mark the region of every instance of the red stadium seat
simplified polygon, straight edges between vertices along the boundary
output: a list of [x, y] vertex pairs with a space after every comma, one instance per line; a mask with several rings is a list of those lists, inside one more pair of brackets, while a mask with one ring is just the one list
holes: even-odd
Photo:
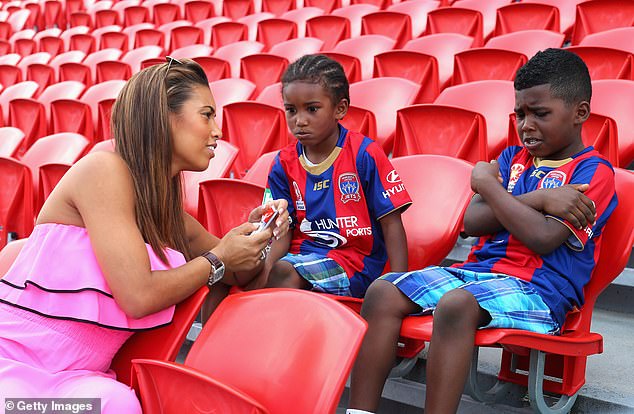
[[14, 127], [0, 127], [0, 157], [6, 157], [4, 158], [12, 157], [17, 158], [17, 154], [18, 150], [22, 144], [25, 136], [23, 132], [19, 129]]
[[393, 49], [396, 41], [388, 37], [380, 35], [364, 35], [339, 42], [333, 50], [335, 52], [348, 54], [357, 57], [361, 63], [362, 75], [362, 79], [365, 80], [372, 78], [374, 62], [374, 58], [377, 54], [385, 52]]
[[57, 99], [51, 103], [50, 128], [51, 135], [64, 132], [71, 132], [80, 134], [86, 138], [91, 146], [95, 143], [94, 126], [91, 110], [89, 106], [78, 99]]
[[223, 3], [223, 10], [222, 15], [228, 17], [233, 20], [255, 13], [254, 5], [252, 0], [224, 0]]
[[286, 58], [270, 54], [252, 54], [241, 59], [241, 68], [240, 77], [249, 80], [257, 86], [253, 94], [258, 95], [264, 87], [281, 81], [281, 77], [289, 63]]
[[260, 21], [258, 24], [256, 40], [264, 44], [265, 46], [265, 52], [273, 46], [287, 40], [297, 38], [297, 24], [291, 21], [279, 18], [273, 18]]
[[114, 357], [110, 368], [116, 372], [117, 380], [134, 388], [139, 388], [132, 367], [132, 360], [138, 358], [155, 358], [162, 361], [174, 361], [194, 320], [199, 313], [209, 291], [208, 287], [204, 286], [177, 305], [171, 323], [165, 326], [155, 329], [137, 332], [127, 340]]
[[214, 25], [224, 22], [229, 22], [231, 21], [228, 17], [224, 16], [220, 16], [216, 17], [213, 17], [206, 19], [198, 21], [195, 25], [203, 30], [204, 36], [204, 44], [211, 45], [212, 32]]
[[303, 38], [292, 39], [281, 42], [271, 47], [269, 53], [284, 57], [291, 63], [303, 56], [307, 54], [315, 54], [321, 51], [323, 46], [323, 41], [319, 39], [307, 37], [301, 37]]
[[152, 21], [158, 26], [174, 21], [181, 19], [181, 14], [179, 6], [173, 3], [157, 3], [152, 8]]
[[374, 65], [374, 77], [401, 77], [412, 81], [420, 85], [420, 89], [417, 97], [414, 102], [417, 103], [428, 103], [433, 102], [438, 95], [439, 89], [438, 63], [435, 57], [418, 52], [402, 50], [395, 50], [382, 53], [375, 56]]
[[39, 179], [38, 192], [35, 196], [35, 208], [34, 212], [37, 217], [44, 203], [55, 187], [59, 182], [65, 173], [70, 169], [71, 165], [67, 164], [45, 164], [40, 166], [39, 171]]
[[588, 67], [590, 74], [592, 80], [609, 79], [621, 79], [634, 80], [634, 58], [632, 54], [627, 51], [602, 47], [582, 46], [573, 46], [566, 49], [581, 57]]
[[259, 12], [237, 19], [236, 22], [241, 23], [246, 25], [248, 29], [248, 36], [247, 40], [255, 41], [257, 37], [258, 25], [261, 21], [276, 18], [276, 17], [273, 13], [265, 12]]
[[117, 12], [113, 10], [108, 9], [104, 9], [95, 11], [94, 15], [95, 27], [98, 28], [114, 25], [118, 25], [122, 23]]
[[216, 149], [214, 150], [215, 156], [210, 162], [208, 168], [204, 171], [199, 172], [187, 171], [183, 172], [183, 187], [184, 196], [183, 201], [185, 211], [194, 217], [199, 217], [198, 213], [199, 183], [208, 180], [228, 177], [232, 166], [239, 152], [239, 148], [224, 140], [218, 140]]
[[295, 0], [262, 0], [262, 11], [271, 13], [276, 16], [280, 16], [286, 12], [295, 9], [296, 4]]
[[572, 30], [572, 37], [571, 41], [573, 45], [577, 45], [586, 35], [620, 27], [629, 27], [634, 26], [634, 3], [628, 0], [591, 0], [577, 4], [575, 23]]
[[[274, 413], [291, 412], [298, 414], [334, 412], [367, 327], [365, 321], [332, 299], [310, 292], [287, 289], [268, 289], [231, 295], [222, 302], [204, 327], [182, 366], [159, 361], [135, 360], [133, 364], [140, 380], [141, 397], [144, 407], [150, 410], [172, 408], [177, 411], [183, 408], [189, 412], [197, 410], [211, 410], [222, 405], [224, 412]], [[183, 395], [181, 388], [174, 386], [173, 377], [188, 378], [187, 384], [205, 384], [205, 389], [192, 385], [192, 390], [201, 390]], [[337, 352], [322, 352], [320, 345], [325, 343]], [[285, 352], [280, 352], [280, 344], [284, 344]]]
[[121, 50], [112, 48], [100, 50], [88, 55], [84, 58], [82, 63], [90, 68], [93, 79], [96, 79], [96, 67], [100, 62], [109, 61], [119, 61], [122, 55], [123, 54]]
[[232, 44], [236, 42], [247, 41], [248, 37], [248, 27], [244, 24], [236, 22], [222, 22], [215, 24], [211, 30], [211, 46], [215, 49]]
[[82, 26], [86, 26], [92, 29], [94, 25], [91, 14], [84, 11], [77, 11], [72, 13], [69, 17], [69, 26], [72, 27]]
[[107, 151], [114, 152], [116, 147], [115, 140], [112, 138], [97, 143], [92, 147], [88, 153], [91, 153], [99, 151]]
[[340, 121], [343, 126], [352, 131], [358, 132], [376, 141], [377, 133], [376, 117], [373, 112], [367, 109], [352, 105], [350, 105], [346, 116]]
[[498, 8], [497, 13], [496, 26], [492, 36], [497, 36], [517, 31], [533, 29], [539, 29], [560, 32], [560, 21], [559, 10], [556, 6], [537, 3], [523, 3], [512, 3], [502, 7]]
[[473, 38], [473, 47], [480, 47], [483, 43], [483, 24], [482, 15], [479, 11], [465, 8], [453, 7], [443, 7], [429, 12], [427, 16], [426, 34], [450, 33], [455, 33], [465, 35]]
[[110, 139], [110, 111], [112, 104], [125, 84], [124, 80], [109, 80], [94, 85], [87, 89], [81, 97], [81, 101], [87, 104], [90, 108], [95, 134], [95, 142]]
[[347, 78], [350, 84], [357, 82], [362, 80], [361, 66], [361, 62], [357, 57], [347, 54], [343, 53], [331, 52], [320, 52], [341, 64], [343, 68]]
[[448, 156], [462, 159], [474, 164], [479, 161], [487, 161], [486, 123], [482, 115], [459, 107], [440, 105], [415, 105], [398, 109], [393, 154], [394, 158], [403, 156], [419, 154], [431, 154]]
[[305, 36], [306, 30], [306, 21], [314, 17], [320, 16], [324, 14], [324, 12], [322, 9], [315, 7], [308, 7], [306, 6], [301, 8], [293, 10], [288, 11], [279, 16], [280, 18], [292, 21], [296, 23], [298, 28], [297, 35], [301, 38]]
[[51, 55], [45, 52], [34, 53], [29, 55], [22, 58], [17, 65], [22, 71], [23, 77], [26, 78], [28, 66], [32, 64], [47, 64], [51, 59]]
[[458, 0], [452, 3], [452, 7], [468, 9], [479, 11], [482, 15], [482, 19], [483, 39], [485, 40], [491, 36], [495, 28], [496, 21], [497, 9], [513, 2], [513, 0], [489, 0], [485, 1], [479, 0]]
[[380, 8], [380, 9], [384, 9], [390, 5], [392, 1], [388, 0], [351, 0], [350, 3], [351, 5], [362, 4], [369, 4], [374, 5]]
[[412, 39], [412, 34], [411, 19], [409, 15], [402, 13], [390, 11], [380, 11], [365, 15], [362, 19], [362, 35], [375, 34], [387, 36], [395, 40], [395, 48], [400, 48], [408, 41]]
[[34, 224], [33, 205], [33, 181], [30, 169], [24, 164], [13, 159], [0, 157], [0, 174], [3, 184], [0, 188], [0, 249], [5, 246], [9, 237], [14, 238], [22, 238], [26, 237], [31, 233]]
[[59, 81], [67, 81], [71, 80], [83, 83], [84, 85], [88, 86], [92, 85], [93, 81], [92, 72], [90, 67], [82, 63], [69, 62], [60, 65], [58, 69], [58, 77]]
[[362, 17], [368, 14], [376, 12], [380, 10], [380, 8], [373, 4], [356, 4], [348, 6], [342, 7], [333, 10], [330, 14], [334, 16], [346, 17], [350, 22], [350, 36], [352, 39], [361, 35], [361, 23]]
[[68, 50], [78, 50], [83, 52], [87, 55], [94, 52], [96, 49], [96, 42], [94, 37], [90, 34], [83, 34], [79, 33], [71, 36], [69, 45]]
[[129, 40], [129, 36], [123, 33], [119, 32], [109, 31], [110, 32], [105, 32], [99, 37], [98, 42], [98, 49], [100, 50], [112, 48], [118, 49], [123, 52], [128, 51]]
[[[373, 112], [376, 118], [377, 126], [377, 134], [375, 139], [381, 146], [387, 155], [392, 150], [396, 121], [396, 111], [401, 108], [411, 105], [414, 101], [420, 89], [419, 85], [406, 79], [387, 77], [381, 77], [358, 82], [354, 84], [350, 85], [350, 99], [355, 105]], [[389, 90], [389, 95], [384, 92]]]
[[0, 64], [0, 84], [4, 87], [10, 86], [20, 82], [22, 82], [22, 72], [17, 66], [12, 65]]
[[38, 88], [38, 84], [31, 81], [24, 81], [4, 88], [0, 94], [0, 109], [2, 109], [2, 115], [6, 124], [9, 119], [9, 105], [12, 100], [22, 98], [32, 98], [37, 90]]
[[64, 52], [65, 50], [65, 46], [63, 40], [59, 37], [47, 36], [39, 39], [38, 45], [38, 51], [43, 52], [48, 52], [51, 56], [55, 56]]
[[341, 0], [304, 0], [304, 7], [313, 7], [322, 9], [326, 13], [330, 13], [334, 10], [341, 7]]
[[456, 53], [454, 59], [454, 72], [451, 84], [454, 85], [481, 80], [514, 80], [517, 70], [527, 62], [527, 57], [520, 53], [508, 50], [489, 48], [472, 48]]
[[435, 57], [438, 64], [438, 69], [439, 85], [441, 90], [450, 83], [454, 70], [454, 55], [470, 48], [473, 41], [471, 37], [455, 33], [438, 33], [440, 34], [429, 35], [414, 39], [408, 42], [403, 48], [405, 50], [418, 52]]
[[262, 103], [282, 109], [284, 108], [283, 104], [282, 91], [282, 86], [281, 81], [268, 86], [264, 88], [256, 98], [256, 102]]
[[557, 7], [559, 11], [560, 19], [560, 32], [566, 34], [566, 38], [569, 40], [572, 29], [575, 19], [576, 9], [576, 5], [585, 0], [523, 0], [525, 2], [545, 4]]
[[248, 41], [240, 41], [222, 47], [215, 50], [214, 57], [228, 61], [231, 67], [231, 76], [237, 78], [240, 74], [240, 62], [243, 57], [253, 54], [261, 53], [264, 48], [263, 43]]
[[243, 181], [259, 185], [259, 186], [266, 187], [268, 180], [268, 175], [273, 163], [275, 158], [280, 151], [271, 151], [271, 152], [263, 154], [255, 161], [243, 177]]
[[[592, 313], [597, 296], [624, 268], [630, 255], [634, 238], [634, 215], [630, 214], [634, 206], [634, 175], [624, 170], [617, 169], [615, 179], [619, 203], [605, 226], [598, 261], [589, 283], [584, 288], [585, 304], [579, 309], [575, 309], [568, 314], [560, 335], [541, 334], [515, 329], [484, 329], [476, 331], [474, 358], [467, 387], [472, 390], [471, 395], [478, 400], [493, 402], [494, 398], [503, 394], [509, 388], [501, 386], [503, 382], [516, 383], [529, 388], [529, 398], [535, 412], [552, 412], [555, 408], [561, 412], [568, 412], [577, 398], [579, 390], [584, 385], [587, 356], [603, 352], [603, 339], [600, 334], [589, 331]], [[501, 381], [487, 394], [477, 383], [477, 347], [503, 347], [501, 367], [498, 377]], [[411, 316], [404, 319], [401, 329], [401, 338], [416, 341], [427, 341], [431, 338], [433, 318], [429, 316], [416, 317]], [[548, 404], [553, 398], [545, 398], [544, 392], [561, 395], [552, 407]]]
[[215, 15], [213, 4], [207, 1], [197, 0], [192, 0], [186, 2], [184, 6], [185, 14], [184, 18], [190, 21], [194, 24], [206, 19], [214, 17]]
[[165, 48], [165, 34], [161, 31], [155, 28], [146, 28], [134, 32], [134, 41], [133, 43], [135, 48], [152, 45], [162, 47], [160, 48]]
[[178, 49], [174, 49], [170, 54], [171, 57], [178, 59], [184, 58], [188, 58], [192, 59], [198, 57], [211, 57], [213, 51], [213, 47], [202, 44], [195, 44], [193, 45], [185, 46]]
[[511, 81], [493, 80], [486, 80], [467, 83], [450, 87], [442, 91], [434, 103], [437, 104], [458, 106], [483, 115], [486, 121], [487, 141], [487, 160], [494, 159], [506, 145], [508, 132], [508, 116], [513, 110], [515, 103], [515, 90]]
[[326, 50], [330, 50], [334, 48], [339, 41], [350, 38], [350, 21], [345, 17], [329, 15], [320, 16], [314, 17], [306, 21], [306, 36], [320, 39], [324, 42], [323, 49]]
[[412, 31], [412, 37], [416, 38], [420, 36], [425, 32], [427, 21], [427, 16], [430, 11], [436, 9], [439, 5], [439, 1], [431, 0], [409, 0], [393, 4], [388, 7], [387, 11], [403, 13], [409, 15], [411, 19]]
[[601, 47], [614, 48], [627, 51], [634, 54], [634, 42], [629, 41], [634, 37], [634, 27], [627, 27], [623, 28], [617, 28], [604, 31], [587, 35], [581, 41], [578, 45], [585, 46], [597, 46]]
[[235, 78], [229, 78], [227, 79], [221, 79], [210, 83], [210, 87], [216, 103], [216, 121], [219, 127], [222, 127], [223, 123], [223, 107], [231, 103], [246, 101], [252, 97], [255, 89], [255, 84], [245, 79]]
[[524, 30], [522, 31], [514, 32], [499, 36], [493, 37], [486, 43], [485, 47], [501, 49], [513, 51], [524, 54], [529, 59], [539, 51], [549, 48], [557, 48], [562, 47], [565, 37], [563, 34], [545, 30]]
[[130, 65], [133, 74], [139, 71], [141, 62], [145, 60], [153, 58], [157, 58], [163, 54], [163, 49], [158, 46], [144, 46], [142, 47], [136, 48], [127, 52], [122, 56], [121, 61]]
[[197, 63], [201, 65], [207, 76], [209, 83], [217, 80], [231, 77], [231, 69], [230, 64], [226, 60], [210, 56], [204, 57], [197, 57], [193, 58]]
[[186, 46], [198, 44], [203, 44], [204, 38], [204, 34], [203, 30], [197, 27], [193, 26], [184, 26], [180, 27], [177, 27], [171, 30], [170, 34], [170, 38], [168, 47], [170, 51], [181, 48]]
[[141, 23], [151, 22], [149, 10], [145, 7], [141, 5], [135, 5], [123, 8], [123, 26], [126, 27]]
[[626, 80], [606, 80], [592, 81], [592, 100], [591, 107], [592, 111], [602, 115], [607, 116], [615, 120], [618, 128], [618, 140], [619, 166], [626, 168], [630, 163], [634, 161], [634, 117], [632, 117], [631, 109], [634, 104], [634, 82]]
[[99, 62], [96, 66], [96, 78], [95, 83], [99, 83], [110, 80], [126, 80], [130, 78], [132, 74], [131, 69], [129, 65], [123, 62], [117, 61], [105, 61]]
[[[251, 165], [263, 154], [271, 151], [280, 149], [289, 143], [285, 114], [280, 108], [274, 107], [256, 102], [235, 102], [223, 106], [224, 118], [222, 125], [223, 138], [241, 149], [233, 165], [234, 176], [242, 178]], [[258, 139], [253, 139], [253, 131], [257, 131]]]

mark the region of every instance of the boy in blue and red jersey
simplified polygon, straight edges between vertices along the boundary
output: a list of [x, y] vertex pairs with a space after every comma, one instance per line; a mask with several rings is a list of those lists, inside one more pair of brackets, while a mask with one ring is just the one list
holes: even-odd
[[281, 150], [275, 160], [269, 174], [268, 189], [273, 197], [288, 199], [289, 213], [293, 221], [293, 229], [282, 239], [273, 244], [265, 267], [268, 271], [267, 287], [289, 287], [309, 289], [340, 295], [363, 297], [369, 284], [382, 274], [388, 259], [392, 270], [407, 271], [407, 249], [405, 233], [400, 215], [412, 202], [398, 175], [378, 144], [359, 133], [349, 131], [338, 122], [346, 115], [349, 103], [348, 81], [340, 64], [324, 55], [306, 55], [290, 65], [282, 78], [282, 91], [288, 127], [298, 141]]
[[506, 148], [497, 161], [477, 163], [472, 172], [471, 185], [475, 194], [465, 214], [464, 227], [466, 234], [481, 237], [465, 262], [448, 268], [432, 267], [410, 273], [390, 273], [377, 280], [368, 290], [362, 311], [369, 327], [352, 374], [349, 414], [370, 413], [376, 410], [384, 383], [393, 363], [402, 319], [409, 314], [434, 313], [433, 331], [427, 361], [425, 414], [456, 413], [469, 369], [476, 329], [488, 327], [524, 329], [540, 333], [557, 333], [570, 309], [584, 304], [583, 287], [588, 282], [598, 258], [602, 229], [617, 203], [614, 186], [614, 173], [610, 163], [591, 147], [585, 148], [581, 139], [581, 127], [590, 114], [591, 83], [587, 67], [577, 55], [561, 49], [548, 49], [538, 53], [519, 69], [515, 81], [515, 110], [518, 132], [525, 146]]

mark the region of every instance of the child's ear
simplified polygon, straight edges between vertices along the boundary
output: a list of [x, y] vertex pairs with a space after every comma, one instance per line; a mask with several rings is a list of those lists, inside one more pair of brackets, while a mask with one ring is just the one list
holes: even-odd
[[347, 113], [349, 105], [349, 103], [347, 99], [346, 98], [342, 98], [338, 103], [336, 106], [335, 111], [335, 118], [339, 121], [343, 119]]
[[589, 102], [585, 101], [581, 101], [576, 105], [576, 109], [575, 118], [574, 120], [576, 125], [582, 124], [587, 120], [590, 114], [590, 106]]

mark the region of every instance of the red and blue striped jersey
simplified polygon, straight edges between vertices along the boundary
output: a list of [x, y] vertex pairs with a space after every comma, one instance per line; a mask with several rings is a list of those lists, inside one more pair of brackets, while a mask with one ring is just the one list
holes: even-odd
[[516, 146], [504, 150], [498, 160], [504, 186], [510, 194], [517, 196], [540, 189], [554, 188], [567, 184], [589, 184], [589, 188], [585, 193], [595, 204], [597, 216], [596, 223], [579, 230], [570, 223], [558, 217], [552, 217], [560, 221], [570, 229], [571, 234], [568, 240], [549, 254], [541, 256], [532, 251], [506, 230], [480, 238], [469, 254], [467, 261], [457, 266], [466, 269], [481, 272], [490, 272], [511, 275], [530, 282], [552, 311], [555, 319], [561, 326], [568, 311], [584, 303], [583, 288], [589, 280], [598, 258], [600, 247], [600, 236], [608, 218], [617, 204], [614, 180], [614, 172], [610, 163], [590, 146], [570, 158], [558, 161], [534, 159], [525, 148]]
[[404, 209], [411, 204], [411, 200], [399, 176], [379, 145], [358, 133], [348, 131], [339, 124], [340, 134], [336, 147], [326, 160], [316, 165], [309, 165], [305, 159], [302, 145], [298, 142], [283, 148], [276, 157], [269, 173], [268, 186], [274, 199], [283, 198], [288, 201], [289, 214], [293, 219], [294, 225], [289, 252], [295, 254], [317, 253], [331, 258], [343, 267], [350, 279], [352, 296], [362, 297], [370, 282], [382, 274], [387, 260], [387, 254], [381, 227], [378, 222], [383, 217], [398, 209]]

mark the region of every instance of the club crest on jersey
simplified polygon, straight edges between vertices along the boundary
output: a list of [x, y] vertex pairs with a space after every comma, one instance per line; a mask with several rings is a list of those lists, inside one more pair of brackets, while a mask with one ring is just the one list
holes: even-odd
[[510, 176], [507, 188], [507, 192], [511, 193], [524, 170], [525, 166], [522, 164], [513, 164], [511, 167], [510, 172]]
[[306, 210], [302, 195], [298, 185], [294, 180], [293, 183], [293, 187], [295, 192], [296, 198], [296, 209], [299, 211], [304, 211]]
[[353, 201], [358, 202], [361, 198], [359, 190], [360, 188], [358, 177], [353, 173], [344, 173], [339, 176], [338, 181], [338, 186], [341, 193], [341, 199], [343, 203], [347, 203], [349, 201]]
[[566, 174], [563, 172], [558, 170], [554, 170], [547, 173], [542, 180], [540, 184], [540, 189], [549, 189], [561, 187], [566, 181]]
[[386, 177], [386, 181], [392, 184], [398, 183], [401, 182], [401, 179], [399, 175], [396, 171], [397, 170], [391, 170]]

